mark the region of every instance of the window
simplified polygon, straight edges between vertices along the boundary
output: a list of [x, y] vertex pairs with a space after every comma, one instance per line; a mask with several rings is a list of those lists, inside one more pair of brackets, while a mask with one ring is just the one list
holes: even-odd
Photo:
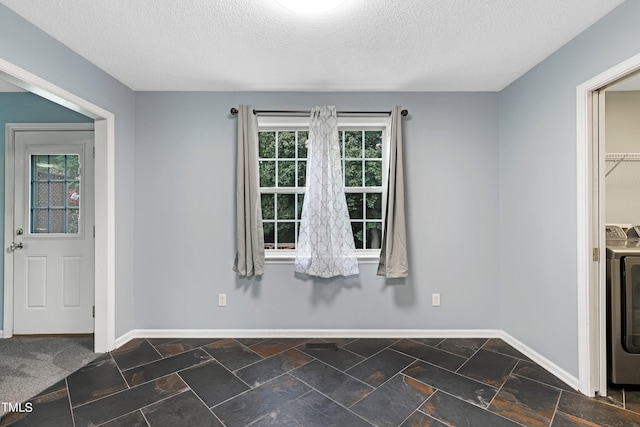
[[30, 229], [30, 233], [54, 233], [77, 234], [80, 212], [80, 179], [79, 174], [80, 168], [78, 155], [32, 155], [30, 161]]
[[[286, 259], [294, 257], [304, 197], [306, 172], [307, 149], [305, 144], [308, 138], [309, 119], [298, 117], [259, 117], [259, 172], [266, 259]], [[339, 139], [342, 164], [343, 180], [355, 243], [359, 258], [364, 259], [369, 257], [377, 259], [382, 238], [383, 202], [386, 191], [386, 176], [383, 172], [387, 167], [388, 140], [387, 135], [388, 121], [386, 117], [357, 118], [339, 117]]]

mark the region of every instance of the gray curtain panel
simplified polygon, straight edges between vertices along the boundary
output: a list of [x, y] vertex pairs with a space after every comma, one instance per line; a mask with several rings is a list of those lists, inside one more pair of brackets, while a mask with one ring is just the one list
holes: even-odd
[[258, 131], [257, 118], [253, 112], [253, 106], [240, 105], [237, 119], [238, 121], [236, 204], [236, 222], [237, 226], [236, 230], [237, 252], [233, 268], [241, 276], [263, 275], [265, 255], [264, 250], [264, 241], [259, 184], [258, 145]]
[[383, 225], [383, 237], [377, 274], [389, 278], [404, 278], [408, 276], [408, 265], [404, 198], [404, 187], [402, 145], [402, 126], [401, 106], [395, 106], [392, 111], [391, 117], [389, 171], [385, 221]]

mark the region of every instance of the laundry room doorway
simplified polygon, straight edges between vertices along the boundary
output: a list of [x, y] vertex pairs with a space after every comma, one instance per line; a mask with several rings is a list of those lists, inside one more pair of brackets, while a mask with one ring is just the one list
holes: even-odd
[[580, 390], [588, 396], [607, 395], [607, 363], [606, 256], [606, 238], [605, 234], [606, 216], [606, 199], [605, 176], [607, 172], [605, 147], [606, 143], [606, 92], [640, 70], [640, 53], [583, 83], [576, 88], [577, 124], [576, 167], [577, 171], [577, 257], [578, 311], [578, 376]]

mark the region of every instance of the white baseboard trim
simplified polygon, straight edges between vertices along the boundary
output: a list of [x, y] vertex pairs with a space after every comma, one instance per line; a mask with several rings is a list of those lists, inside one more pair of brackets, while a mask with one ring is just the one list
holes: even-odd
[[147, 338], [138, 333], [139, 330], [134, 329], [115, 339], [114, 344], [114, 349], [116, 349], [120, 347], [131, 340], [137, 338]]
[[133, 329], [115, 340], [116, 349], [134, 338], [499, 338], [503, 340], [574, 389], [579, 390], [579, 383], [578, 379], [561, 368], [545, 357], [502, 330], [496, 329], [451, 329], [447, 330], [411, 329]]
[[410, 329], [133, 329], [115, 340], [115, 348], [119, 347], [132, 339], [139, 338], [502, 338], [504, 333], [500, 330], [488, 329], [466, 330], [432, 330]]
[[[501, 338], [510, 345], [520, 352], [545, 369], [572, 388], [580, 392], [579, 381], [578, 378], [572, 375], [554, 363], [531, 348], [507, 333], [501, 330]], [[582, 392], [584, 395], [584, 391], [580, 391]]]

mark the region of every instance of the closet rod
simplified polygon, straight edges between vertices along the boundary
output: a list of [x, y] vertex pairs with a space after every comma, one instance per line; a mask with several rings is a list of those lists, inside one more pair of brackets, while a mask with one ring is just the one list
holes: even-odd
[[[258, 110], [254, 109], [253, 113], [257, 115], [308, 115], [312, 112], [309, 110]], [[338, 111], [337, 114], [340, 115], [363, 115], [384, 114], [389, 115], [392, 113], [389, 111]], [[233, 115], [237, 115], [238, 111], [236, 107], [232, 107], [229, 112]], [[406, 117], [408, 114], [408, 110], [405, 109], [401, 111], [401, 116]]]

